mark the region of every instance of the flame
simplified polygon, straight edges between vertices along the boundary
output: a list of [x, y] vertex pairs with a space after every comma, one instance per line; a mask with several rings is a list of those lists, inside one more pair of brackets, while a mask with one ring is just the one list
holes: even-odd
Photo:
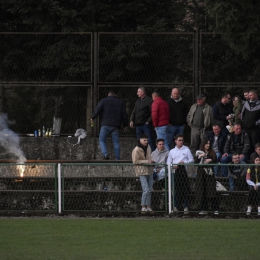
[[17, 166], [20, 173], [20, 177], [24, 177], [25, 165], [19, 165]]

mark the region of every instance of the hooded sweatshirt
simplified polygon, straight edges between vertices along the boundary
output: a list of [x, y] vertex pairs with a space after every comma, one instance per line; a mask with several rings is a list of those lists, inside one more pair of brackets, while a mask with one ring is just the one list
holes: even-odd
[[165, 164], [167, 160], [169, 152], [169, 151], [165, 149], [161, 151], [157, 150], [159, 149], [157, 147], [156, 150], [153, 151], [151, 155], [152, 160], [156, 163], [158, 163]]
[[194, 159], [189, 148], [186, 146], [184, 144], [181, 148], [177, 148], [177, 145], [174, 149], [170, 150], [167, 161], [167, 164], [177, 164], [182, 161], [183, 162], [186, 164], [195, 162], [194, 161]]

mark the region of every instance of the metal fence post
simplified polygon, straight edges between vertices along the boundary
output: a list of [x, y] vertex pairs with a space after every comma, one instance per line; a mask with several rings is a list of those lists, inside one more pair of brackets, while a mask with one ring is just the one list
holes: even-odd
[[61, 163], [58, 163], [58, 213], [61, 214]]

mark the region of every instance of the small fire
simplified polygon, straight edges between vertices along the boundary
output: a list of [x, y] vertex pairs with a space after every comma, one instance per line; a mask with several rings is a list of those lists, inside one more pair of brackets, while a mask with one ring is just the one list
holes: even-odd
[[20, 177], [24, 177], [25, 165], [19, 165], [18, 168], [20, 173]]

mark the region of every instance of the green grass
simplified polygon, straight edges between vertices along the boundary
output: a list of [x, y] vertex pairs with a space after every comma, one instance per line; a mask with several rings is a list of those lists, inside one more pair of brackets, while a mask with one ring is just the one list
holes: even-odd
[[190, 259], [232, 259], [236, 260], [255, 259], [259, 259], [260, 255], [259, 237], [260, 227], [260, 221], [244, 219], [236, 220], [194, 219], [101, 219], [66, 218], [62, 219], [31, 218], [2, 218], [0, 221], [0, 260], [31, 259], [78, 259]]

